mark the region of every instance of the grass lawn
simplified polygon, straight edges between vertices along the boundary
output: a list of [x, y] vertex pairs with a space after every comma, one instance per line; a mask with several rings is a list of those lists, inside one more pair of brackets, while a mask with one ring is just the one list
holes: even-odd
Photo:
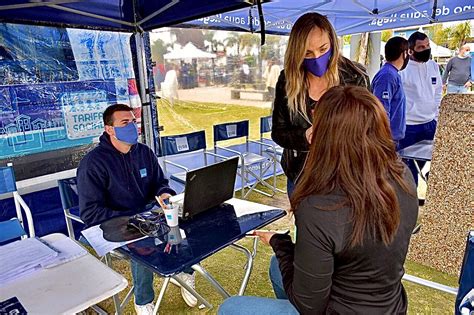
[[[212, 145], [212, 124], [249, 119], [250, 125], [251, 138], [255, 139], [259, 137], [259, 117], [269, 115], [269, 109], [214, 103], [203, 103], [177, 102], [172, 109], [168, 104], [158, 104], [160, 122], [165, 128], [165, 135], [176, 134], [206, 129], [208, 147]], [[201, 263], [231, 294], [236, 294], [243, 275], [243, 268], [245, 261], [243, 254], [229, 248], [221, 251]], [[404, 282], [409, 301], [409, 314], [452, 314], [454, 309], [454, 296], [413, 284]], [[196, 281], [197, 290], [215, 307], [211, 310], [201, 310], [188, 308], [182, 299], [178, 288], [173, 285], [169, 286], [160, 309], [160, 314], [215, 314], [222, 299], [205, 280], [197, 276]], [[269, 261], [272, 254], [271, 248], [259, 244], [258, 251], [254, 264], [254, 268], [246, 291], [246, 295], [273, 297], [273, 293], [268, 276]], [[450, 286], [457, 286], [457, 278], [413, 262], [407, 261], [405, 266], [407, 273]], [[252, 192], [249, 200], [261, 203], [286, 207], [288, 203], [285, 195], [279, 194], [272, 199]], [[128, 263], [121, 261], [114, 261], [114, 268], [121, 273], [131, 282], [130, 273]], [[270, 225], [268, 229], [294, 228], [290, 218], [284, 218]], [[113, 313], [113, 304], [111, 299], [99, 304], [109, 312]], [[124, 314], [134, 314], [133, 299], [127, 307]], [[278, 187], [285, 188], [286, 179], [281, 175], [278, 179]], [[155, 277], [156, 295], [161, 287], [162, 279]], [[245, 239], [238, 243], [250, 249], [251, 240]], [[122, 291], [122, 298], [126, 294]]]

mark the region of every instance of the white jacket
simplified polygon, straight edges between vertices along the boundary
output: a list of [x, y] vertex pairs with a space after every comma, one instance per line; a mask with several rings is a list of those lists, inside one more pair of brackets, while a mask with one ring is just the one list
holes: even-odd
[[438, 64], [432, 60], [425, 63], [418, 62], [410, 60], [407, 66], [400, 74], [406, 98], [406, 125], [416, 125], [429, 122], [438, 118], [439, 108], [442, 96], [442, 79], [440, 73]]
[[279, 65], [278, 65], [275, 64], [271, 66], [270, 71], [268, 71], [266, 78], [266, 86], [268, 87], [275, 88], [281, 71], [281, 69]]

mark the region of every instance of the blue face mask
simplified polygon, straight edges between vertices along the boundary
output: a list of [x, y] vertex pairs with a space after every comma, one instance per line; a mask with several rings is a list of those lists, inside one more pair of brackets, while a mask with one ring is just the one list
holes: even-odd
[[127, 126], [119, 127], [114, 127], [115, 132], [115, 136], [118, 140], [126, 143], [132, 145], [137, 143], [138, 141], [138, 128], [136, 122], [131, 122], [126, 125]]
[[303, 62], [303, 65], [305, 69], [314, 75], [318, 77], [322, 77], [327, 71], [329, 63], [329, 61], [332, 55], [332, 51], [331, 47], [328, 51], [319, 57], [315, 58], [305, 58]]

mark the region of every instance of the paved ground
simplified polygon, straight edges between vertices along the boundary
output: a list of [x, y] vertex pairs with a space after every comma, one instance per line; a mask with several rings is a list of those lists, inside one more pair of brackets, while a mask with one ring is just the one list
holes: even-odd
[[239, 100], [231, 99], [231, 87], [199, 87], [197, 88], [183, 90], [183, 89], [178, 90], [179, 100], [183, 101], [198, 102], [215, 102], [240, 105], [260, 107], [261, 108], [271, 108], [271, 101], [261, 101], [261, 94], [247, 93], [241, 93], [241, 97], [244, 98]]

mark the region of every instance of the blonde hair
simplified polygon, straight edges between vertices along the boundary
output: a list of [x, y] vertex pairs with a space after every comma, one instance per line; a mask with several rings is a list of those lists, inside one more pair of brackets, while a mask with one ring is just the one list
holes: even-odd
[[322, 15], [314, 12], [302, 15], [295, 23], [291, 31], [287, 49], [285, 55], [285, 62], [286, 92], [291, 117], [294, 118], [298, 112], [309, 121], [311, 121], [307, 114], [306, 108], [307, 94], [309, 87], [309, 81], [305, 70], [303, 64], [307, 48], [306, 46], [309, 33], [316, 27], [328, 33], [332, 52], [327, 71], [324, 75], [328, 82], [328, 89], [339, 84], [339, 73], [338, 64], [340, 57], [340, 51], [337, 36], [335, 31], [328, 19]]

